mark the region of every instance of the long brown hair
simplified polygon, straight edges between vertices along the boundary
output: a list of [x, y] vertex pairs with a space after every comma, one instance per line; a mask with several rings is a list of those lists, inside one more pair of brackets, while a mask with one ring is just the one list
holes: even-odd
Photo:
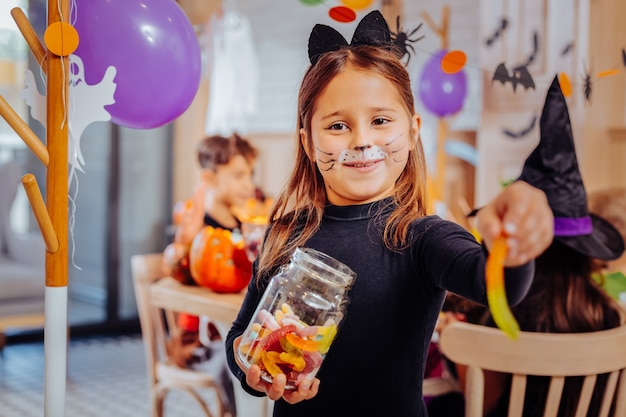
[[[259, 260], [259, 278], [267, 279], [275, 268], [287, 262], [292, 252], [307, 241], [319, 227], [327, 200], [323, 179], [314, 161], [308, 155], [314, 155], [312, 142], [303, 143], [297, 133], [295, 147], [296, 151], [295, 165], [286, 186], [278, 197], [270, 217], [272, 221]], [[312, 66], [305, 73], [298, 96], [298, 113], [297, 132], [304, 129], [311, 138], [311, 120], [317, 99], [333, 78], [348, 67], [381, 75], [395, 85], [410, 115], [414, 115], [415, 111], [409, 76], [404, 66], [393, 53], [378, 47], [359, 46], [326, 53]], [[418, 136], [409, 154], [406, 167], [396, 182], [393, 198], [396, 207], [386, 223], [383, 234], [384, 244], [391, 250], [400, 250], [408, 245], [407, 232], [410, 223], [426, 214], [427, 203], [426, 188], [426, 164], [421, 142]], [[418, 132], [411, 132], [414, 137]]]
[[619, 326], [623, 320], [620, 307], [590, 276], [599, 272], [593, 258], [582, 254], [555, 240], [548, 249], [535, 260], [536, 270], [533, 283], [526, 297], [513, 310], [523, 330], [538, 332], [563, 333], [590, 332]]

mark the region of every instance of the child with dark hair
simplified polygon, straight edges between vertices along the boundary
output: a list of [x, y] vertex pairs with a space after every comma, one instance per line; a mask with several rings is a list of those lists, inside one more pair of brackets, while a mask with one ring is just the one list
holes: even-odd
[[[270, 224], [243, 305], [226, 339], [229, 367], [250, 394], [275, 399], [274, 416], [397, 416], [418, 417], [427, 415], [422, 395], [422, 384], [428, 347], [447, 289], [486, 305], [484, 272], [488, 250], [495, 238], [505, 233], [509, 246], [505, 274], [507, 297], [513, 303], [521, 301], [531, 282], [533, 270], [532, 259], [543, 251], [552, 239], [552, 216], [543, 193], [521, 181], [514, 183], [478, 212], [477, 227], [483, 237], [484, 246], [459, 225], [427, 213], [426, 161], [419, 136], [420, 118], [415, 112], [409, 76], [393, 45], [387, 25], [379, 12], [371, 12], [359, 23], [350, 44], [329, 26], [315, 25], [309, 40], [310, 66], [304, 75], [298, 98], [298, 133], [294, 168], [286, 186], [277, 199], [270, 217]], [[269, 281], [299, 246], [320, 250], [357, 272], [345, 318], [314, 380], [304, 379], [293, 389], [286, 389], [286, 376], [279, 372], [270, 383], [261, 378], [261, 369], [256, 363], [247, 368], [237, 359], [237, 346]]]
[[227, 137], [216, 135], [207, 137], [197, 145], [197, 156], [200, 169], [200, 181], [194, 192], [192, 207], [185, 214], [180, 226], [177, 231], [178, 235], [177, 239], [184, 243], [191, 242], [200, 229], [206, 225], [232, 230], [240, 228], [240, 220], [235, 216], [234, 208], [245, 204], [248, 199], [255, 197], [256, 188], [253, 179], [253, 171], [258, 152], [249, 141], [241, 137], [237, 133]]

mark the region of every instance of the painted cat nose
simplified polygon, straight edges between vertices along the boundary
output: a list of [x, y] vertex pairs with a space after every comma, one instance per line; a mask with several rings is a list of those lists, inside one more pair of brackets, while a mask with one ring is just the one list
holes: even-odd
[[354, 150], [360, 151], [363, 151], [372, 147], [372, 145], [366, 145], [362, 146], [356, 146], [355, 145]]

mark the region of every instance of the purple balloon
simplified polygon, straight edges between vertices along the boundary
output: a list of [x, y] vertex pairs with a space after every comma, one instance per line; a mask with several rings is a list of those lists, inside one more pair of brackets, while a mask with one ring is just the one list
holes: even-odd
[[466, 76], [463, 70], [452, 74], [448, 74], [443, 71], [441, 67], [441, 62], [447, 51], [445, 50], [440, 50], [427, 61], [423, 68], [419, 84], [419, 97], [427, 109], [438, 116], [443, 117], [454, 114], [461, 110], [467, 93], [466, 80]]
[[172, 0], [76, 0], [76, 26], [79, 36], [79, 46], [75, 53], [83, 60], [85, 81], [90, 85], [100, 83], [108, 66], [115, 66], [117, 71], [114, 81], [117, 85], [114, 96], [115, 103], [106, 107], [114, 123], [133, 128], [145, 129], [158, 127], [173, 121], [187, 109], [193, 100], [199, 87], [201, 75], [201, 60], [199, 44], [194, 30], [188, 18], [176, 1]]

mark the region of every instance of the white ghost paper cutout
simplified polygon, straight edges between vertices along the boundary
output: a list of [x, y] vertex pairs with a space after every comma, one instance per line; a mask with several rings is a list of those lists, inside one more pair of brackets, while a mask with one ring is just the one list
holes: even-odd
[[[84, 66], [82, 60], [79, 56], [73, 54], [69, 55], [69, 71], [70, 77], [69, 82], [68, 113], [68, 161], [72, 168], [84, 172], [83, 167], [85, 163], [80, 147], [80, 141], [82, 134], [88, 125], [97, 121], [110, 121], [111, 117], [104, 107], [115, 103], [114, 96], [116, 85], [114, 81], [117, 69], [113, 66], [109, 66], [100, 82], [96, 84], [88, 85], [84, 79]], [[31, 70], [25, 70], [25, 81], [26, 87], [20, 92], [20, 96], [31, 109], [31, 114], [34, 119], [46, 126], [46, 104], [45, 95], [41, 95], [38, 91], [35, 78]]]

